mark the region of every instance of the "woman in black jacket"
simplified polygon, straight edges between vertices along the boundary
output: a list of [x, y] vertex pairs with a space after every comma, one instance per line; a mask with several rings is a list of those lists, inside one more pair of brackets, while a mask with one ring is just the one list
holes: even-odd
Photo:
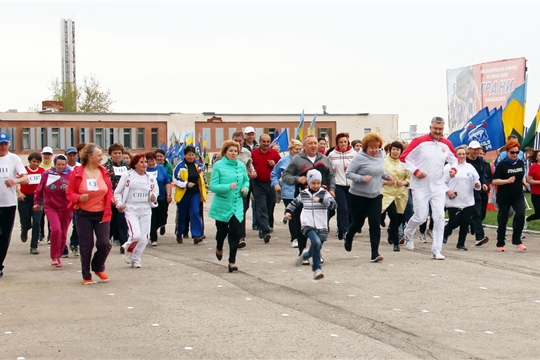
[[518, 154], [521, 148], [517, 140], [511, 140], [506, 143], [505, 147], [507, 154], [505, 158], [497, 166], [493, 178], [492, 184], [497, 186], [497, 203], [499, 207], [498, 218], [497, 241], [497, 250], [501, 252], [505, 251], [505, 237], [509, 213], [511, 207], [516, 211], [513, 220], [512, 244], [519, 250], [526, 250], [526, 246], [522, 244], [521, 238], [525, 217], [525, 203], [523, 189], [524, 165], [523, 161], [518, 159]]

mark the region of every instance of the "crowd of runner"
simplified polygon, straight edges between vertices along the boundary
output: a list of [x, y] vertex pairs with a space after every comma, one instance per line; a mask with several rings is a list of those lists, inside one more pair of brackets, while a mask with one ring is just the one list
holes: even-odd
[[[38, 255], [40, 245], [50, 244], [51, 266], [62, 268], [62, 258], [72, 255], [81, 258], [82, 284], [93, 284], [92, 271], [102, 282], [110, 279], [104, 267], [109, 253], [116, 243], [126, 263], [134, 268], [142, 268], [142, 255], [147, 245], [158, 246], [158, 236], [165, 236], [169, 204], [174, 200], [176, 208], [174, 237], [180, 245], [191, 236], [193, 244], [200, 244], [207, 236], [216, 238], [216, 258], [222, 261], [224, 241], [228, 241], [228, 272], [237, 271], [236, 256], [238, 249], [246, 248], [246, 212], [252, 208], [252, 227], [264, 243], [270, 243], [275, 221], [288, 223], [291, 247], [298, 249], [296, 265], [311, 265], [314, 279], [323, 279], [321, 248], [330, 235], [329, 219], [336, 215], [335, 236], [343, 242], [345, 251], [351, 251], [355, 235], [361, 233], [367, 218], [372, 263], [384, 260], [379, 251], [381, 228], [387, 227], [387, 239], [395, 251], [400, 251], [400, 244], [413, 251], [415, 234], [419, 228], [418, 240], [427, 242], [427, 235], [433, 239], [431, 259], [445, 260], [442, 250], [455, 229], [459, 229], [455, 248], [467, 252], [465, 244], [469, 232], [475, 237], [474, 246], [482, 246], [489, 241], [482, 226], [491, 187], [491, 202], [498, 208], [497, 251], [505, 252], [506, 222], [513, 215], [511, 243], [520, 251], [526, 250], [521, 234], [530, 221], [540, 219], [540, 150], [528, 149], [527, 159], [516, 139], [511, 136], [495, 162], [484, 161], [485, 150], [477, 141], [455, 148], [443, 137], [444, 119], [436, 117], [431, 120], [430, 133], [415, 138], [411, 142], [395, 141], [387, 143], [376, 133], [366, 134], [362, 140], [350, 140], [348, 132], [335, 135], [333, 148], [328, 148], [327, 140], [310, 135], [301, 141], [291, 140], [288, 149], [275, 148], [268, 134], [260, 134], [257, 142], [254, 128], [249, 126], [223, 143], [219, 153], [212, 160], [212, 171], [207, 178], [210, 156], [202, 157], [194, 146], [184, 146], [182, 161], [174, 165], [167, 161], [164, 150], [131, 155], [121, 144], [110, 145], [105, 163], [101, 148], [92, 143], [80, 144], [55, 155], [51, 146], [30, 154], [26, 167], [18, 156], [9, 152], [10, 139], [8, 134], [0, 133], [0, 254], [0, 278], [18, 208], [21, 227], [20, 241], [29, 243], [31, 254]], [[213, 193], [208, 215], [215, 220], [215, 229], [205, 229], [203, 215], [209, 192]], [[529, 185], [535, 213], [526, 218], [524, 191]], [[283, 200], [286, 212], [275, 217], [275, 204]]]

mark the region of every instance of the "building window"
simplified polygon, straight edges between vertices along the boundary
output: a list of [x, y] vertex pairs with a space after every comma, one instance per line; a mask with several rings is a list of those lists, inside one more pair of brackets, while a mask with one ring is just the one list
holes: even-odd
[[126, 148], [130, 148], [131, 146], [131, 129], [129, 128], [123, 128], [122, 131], [123, 146]]
[[220, 149], [222, 144], [224, 140], [224, 133], [223, 128], [216, 128], [215, 131], [215, 147], [218, 149]]
[[86, 143], [87, 141], [87, 136], [88, 128], [80, 128], [79, 131], [79, 142], [82, 143]]
[[48, 145], [52, 147], [54, 149], [60, 149], [60, 129], [58, 128], [51, 128], [51, 143], [49, 144]]
[[[211, 144], [212, 144], [211, 141], [212, 137], [211, 136], [211, 129], [209, 128], [204, 128], [202, 129], [203, 135], [203, 148], [207, 148], [212, 147]], [[232, 139], [232, 136], [231, 137]]]
[[108, 132], [108, 144], [109, 146], [115, 143], [115, 130], [114, 128], [110, 128]]
[[151, 131], [151, 147], [154, 148], [158, 148], [159, 145], [158, 144], [159, 139], [158, 136], [158, 128], [152, 128]]
[[44, 147], [48, 145], [47, 142], [47, 129], [45, 128], [41, 128], [40, 132], [39, 136], [40, 134], [41, 147]]
[[145, 149], [145, 128], [138, 128], [137, 131], [137, 148], [140, 149]]
[[66, 128], [66, 147], [74, 146], [75, 142], [75, 129], [73, 128]]
[[370, 133], [371, 133], [371, 128], [364, 128], [364, 135], [366, 135]]
[[94, 143], [102, 148], [104, 147], [104, 133], [103, 128], [95, 128], [94, 131]]
[[22, 131], [22, 140], [23, 150], [29, 150], [31, 149], [30, 140], [30, 128], [23, 128]]
[[275, 128], [268, 128], [267, 134], [270, 136], [272, 142], [275, 138], [276, 131], [277, 129]]

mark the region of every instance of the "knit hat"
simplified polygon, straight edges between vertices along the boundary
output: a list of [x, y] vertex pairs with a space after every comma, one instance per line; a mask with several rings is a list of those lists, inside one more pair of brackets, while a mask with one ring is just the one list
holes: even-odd
[[321, 181], [322, 179], [321, 173], [317, 170], [313, 169], [314, 170], [309, 170], [307, 173], [307, 182], [309, 185], [312, 181], [317, 180]]

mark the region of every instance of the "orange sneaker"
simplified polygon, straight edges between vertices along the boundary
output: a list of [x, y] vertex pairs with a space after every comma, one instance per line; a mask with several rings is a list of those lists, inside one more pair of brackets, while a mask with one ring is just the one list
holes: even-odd
[[505, 248], [503, 247], [497, 247], [497, 251], [502, 252], [506, 251], [505, 250]]
[[92, 279], [86, 280], [88, 279], [83, 279], [82, 282], [83, 285], [89, 285], [93, 284], [93, 280]]
[[521, 244], [516, 244], [518, 245], [512, 245], [515, 246], [518, 250], [522, 250], [523, 251], [527, 249], [525, 245]]
[[95, 272], [95, 273], [101, 280], [105, 282], [109, 280], [109, 276], [104, 272]]

